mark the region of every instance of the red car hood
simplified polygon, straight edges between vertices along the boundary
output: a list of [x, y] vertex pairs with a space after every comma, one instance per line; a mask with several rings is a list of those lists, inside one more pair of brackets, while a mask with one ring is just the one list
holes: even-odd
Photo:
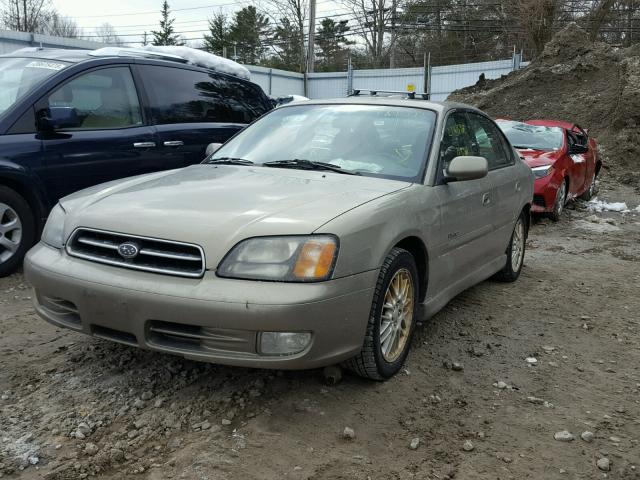
[[530, 168], [552, 164], [561, 157], [561, 153], [559, 150], [553, 151], [549, 151], [529, 149], [517, 149], [519, 153], [524, 159]]

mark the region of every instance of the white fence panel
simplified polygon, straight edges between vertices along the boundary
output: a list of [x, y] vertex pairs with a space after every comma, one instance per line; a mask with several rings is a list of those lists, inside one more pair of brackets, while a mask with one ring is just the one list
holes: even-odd
[[395, 91], [407, 91], [408, 85], [413, 85], [416, 92], [424, 92], [424, 69], [420, 67], [416, 68], [380, 69], [354, 70], [353, 75], [353, 89], [367, 89]]
[[505, 60], [457, 65], [452, 65], [436, 67], [432, 67], [431, 86], [431, 99], [435, 101], [443, 101], [455, 90], [473, 85], [477, 82], [481, 74], [484, 73], [487, 79], [494, 79], [507, 74], [513, 70], [513, 59]]
[[283, 71], [284, 70], [266, 68], [257, 66], [245, 65], [249, 70], [251, 74], [251, 80], [260, 86], [266, 94], [274, 96], [299, 95], [304, 95], [304, 75], [299, 73]]
[[348, 72], [320, 72], [308, 74], [308, 82], [307, 97], [314, 99], [333, 98], [346, 97], [348, 94]]

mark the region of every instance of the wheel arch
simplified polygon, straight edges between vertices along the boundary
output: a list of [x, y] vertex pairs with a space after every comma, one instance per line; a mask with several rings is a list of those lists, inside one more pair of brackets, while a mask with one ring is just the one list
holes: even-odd
[[419, 301], [422, 302], [426, 296], [428, 281], [428, 273], [429, 257], [427, 248], [423, 240], [416, 236], [407, 236], [398, 241], [392, 248], [401, 248], [411, 253], [415, 260], [418, 272], [418, 276], [419, 286], [418, 290], [419, 294]]
[[4, 186], [13, 190], [24, 198], [29, 205], [34, 215], [34, 221], [38, 232], [43, 227], [43, 221], [48, 213], [48, 209], [45, 204], [43, 197], [36, 183], [24, 174], [16, 174], [13, 172], [5, 170], [0, 170], [0, 186]]

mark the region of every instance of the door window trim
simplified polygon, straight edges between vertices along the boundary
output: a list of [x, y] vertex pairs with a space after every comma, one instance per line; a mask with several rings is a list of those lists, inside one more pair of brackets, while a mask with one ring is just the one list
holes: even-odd
[[[131, 76], [133, 82], [140, 111], [142, 123], [138, 125], [132, 125], [120, 127], [88, 128], [67, 128], [59, 130], [53, 133], [80, 132], [109, 131], [124, 130], [150, 126], [148, 115], [146, 113], [146, 108], [142, 98], [140, 88], [132, 68], [132, 64], [126, 63], [116, 63], [114, 64], [102, 65], [80, 71], [58, 83], [41, 96], [33, 105], [37, 123], [37, 114], [40, 110], [48, 108], [48, 98], [61, 87], [80, 77], [97, 71], [114, 68], [127, 68]], [[42, 133], [38, 131], [35, 133]]]
[[515, 154], [512, 147], [505, 152], [505, 147], [511, 145], [510, 143], [502, 131], [495, 122], [494, 120], [484, 113], [473, 110], [465, 110], [466, 115], [474, 114], [483, 117], [491, 123], [499, 136], [501, 137], [502, 141], [499, 142], [500, 148], [506, 156], [511, 161], [505, 164], [492, 167], [489, 164], [489, 173], [498, 170], [509, 167], [514, 166], [516, 162]]

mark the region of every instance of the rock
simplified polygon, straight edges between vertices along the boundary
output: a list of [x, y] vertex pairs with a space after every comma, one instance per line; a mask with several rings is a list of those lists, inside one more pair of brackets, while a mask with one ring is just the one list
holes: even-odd
[[147, 401], [151, 399], [153, 396], [152, 392], [150, 391], [146, 391], [141, 395], [141, 399], [144, 401]]
[[609, 436], [609, 440], [614, 443], [620, 443], [622, 441], [621, 438], [615, 436], [611, 436], [610, 438]]
[[462, 447], [465, 452], [469, 452], [473, 451], [475, 447], [474, 447], [473, 443], [469, 440], [468, 440], [464, 442], [463, 447]]
[[80, 422], [82, 423], [79, 423], [76, 429], [76, 431], [86, 436], [90, 434], [91, 434], [91, 430], [90, 426], [86, 423], [84, 422]]
[[348, 427], [345, 427], [343, 431], [342, 436], [343, 438], [349, 440], [353, 440], [355, 437], [355, 432], [352, 428]]
[[554, 439], [561, 442], [570, 442], [574, 440], [575, 438], [573, 434], [566, 430], [562, 431], [559, 431], [554, 434]]
[[231, 420], [229, 420], [225, 418], [226, 419], [222, 419], [221, 424], [227, 426], [232, 424]]
[[457, 371], [461, 371], [465, 368], [464, 367], [461, 363], [457, 362], [453, 362], [451, 366], [452, 370]]
[[29, 456], [28, 459], [29, 464], [32, 465], [36, 465], [40, 462], [39, 457], [35, 456]]
[[163, 405], [164, 401], [163, 399], [157, 399], [154, 403], [154, 407], [156, 408], [160, 408]]
[[555, 351], [555, 347], [549, 346], [542, 346], [542, 350], [546, 353], [549, 354]]
[[145, 403], [144, 401], [140, 399], [136, 399], [133, 404], [133, 407], [138, 409], [142, 409], [145, 407]]
[[495, 383], [494, 382], [493, 386], [496, 387], [501, 390], [508, 388], [508, 385], [503, 381], [499, 381]]
[[524, 360], [530, 365], [536, 365], [538, 361], [535, 357], [528, 357]]
[[596, 462], [597, 466], [601, 471], [605, 471], [606, 472], [610, 470], [610, 461], [608, 458], [604, 457], [602, 458], [601, 458]]
[[201, 425], [201, 430], [207, 430], [211, 428], [211, 423], [207, 421], [204, 421]]
[[545, 400], [537, 397], [532, 396], [528, 396], [527, 399], [528, 402], [534, 404], [538, 405], [542, 405], [545, 404]]
[[110, 450], [109, 455], [112, 461], [117, 462], [121, 462], [125, 460], [125, 455], [123, 451], [123, 450], [115, 448], [114, 448]]
[[85, 446], [84, 452], [88, 455], [93, 456], [98, 453], [99, 449], [98, 446], [93, 443], [87, 443]]
[[582, 431], [581, 438], [582, 440], [588, 443], [590, 443], [592, 442], [594, 438], [594, 434], [592, 432], [588, 431], [584, 431], [583, 433]]
[[413, 438], [410, 443], [409, 448], [412, 450], [416, 450], [418, 447], [420, 443], [420, 439], [418, 438]]

